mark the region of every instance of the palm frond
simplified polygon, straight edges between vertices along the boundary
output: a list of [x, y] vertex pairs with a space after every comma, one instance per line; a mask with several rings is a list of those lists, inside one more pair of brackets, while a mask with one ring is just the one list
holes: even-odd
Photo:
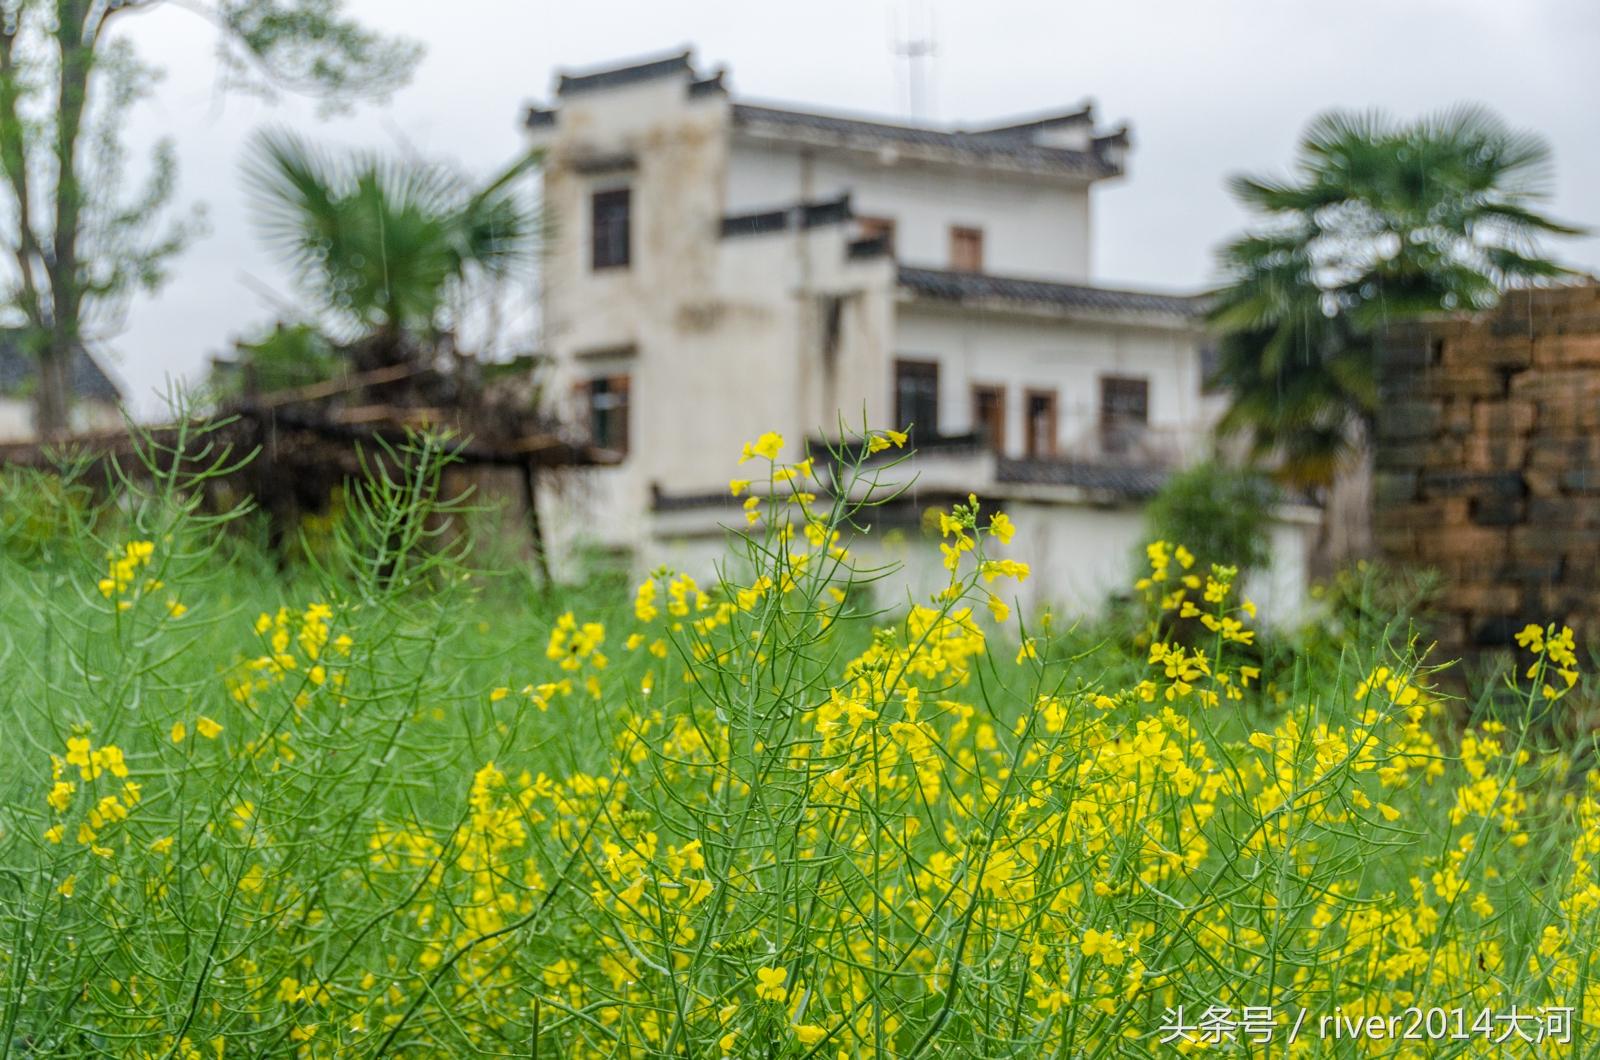
[[1249, 433], [1256, 453], [1271, 455], [1290, 476], [1312, 483], [1336, 468], [1344, 450], [1364, 436], [1378, 406], [1376, 335], [1402, 319], [1491, 307], [1508, 286], [1553, 280], [1569, 273], [1538, 250], [1538, 237], [1579, 232], [1531, 207], [1547, 186], [1552, 156], [1542, 137], [1509, 129], [1496, 115], [1479, 106], [1462, 104], [1403, 125], [1379, 111], [1332, 111], [1314, 118], [1301, 138], [1291, 179], [1240, 174], [1228, 182], [1235, 197], [1263, 220], [1259, 227], [1224, 245], [1216, 255], [1222, 282], [1208, 295], [1207, 323], [1221, 333], [1217, 379], [1231, 391], [1222, 429]]
[[515, 182], [537, 161], [532, 156], [520, 160], [481, 189], [473, 189], [465, 179], [442, 165], [359, 152], [335, 159], [291, 132], [269, 131], [258, 135], [246, 156], [245, 171], [263, 238], [296, 273], [301, 286], [355, 337], [379, 330], [427, 333], [439, 326], [450, 292], [475, 270], [501, 277], [527, 256], [535, 228], [532, 212], [521, 202]]

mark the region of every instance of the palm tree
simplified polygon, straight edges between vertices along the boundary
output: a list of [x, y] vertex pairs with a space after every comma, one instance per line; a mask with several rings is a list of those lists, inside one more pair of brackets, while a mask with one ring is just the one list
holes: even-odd
[[520, 199], [516, 181], [537, 161], [531, 156], [518, 161], [482, 188], [472, 190], [461, 177], [438, 165], [364, 154], [336, 158], [289, 132], [259, 133], [247, 154], [246, 173], [264, 237], [294, 271], [304, 293], [311, 297], [336, 336], [348, 342], [358, 370], [397, 364], [431, 349], [451, 322], [451, 298], [473, 279], [504, 280], [530, 257], [535, 215]]
[[1234, 195], [1266, 222], [1221, 250], [1222, 286], [1213, 293], [1209, 320], [1220, 334], [1217, 381], [1231, 390], [1232, 400], [1220, 429], [1249, 435], [1255, 455], [1273, 459], [1282, 477], [1300, 486], [1327, 488], [1366, 448], [1377, 403], [1376, 365], [1382, 328], [1402, 318], [1491, 308], [1506, 288], [1552, 281], [1569, 273], [1538, 250], [1539, 237], [1580, 233], [1536, 211], [1535, 204], [1546, 195], [1552, 154], [1540, 136], [1511, 130], [1483, 107], [1460, 106], [1404, 125], [1380, 113], [1328, 113], [1312, 121], [1299, 144], [1295, 175], [1285, 180], [1240, 175], [1229, 182]]

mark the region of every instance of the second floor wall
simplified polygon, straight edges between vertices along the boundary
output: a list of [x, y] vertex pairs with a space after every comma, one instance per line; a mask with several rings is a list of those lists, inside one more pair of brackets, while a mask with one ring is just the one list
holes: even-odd
[[[978, 433], [1003, 456], [1015, 459], [1069, 460], [1171, 467], [1203, 454], [1218, 408], [1203, 392], [1199, 334], [1193, 327], [1115, 322], [1067, 321], [1045, 317], [981, 313], [902, 303], [897, 313], [891, 364], [886, 365], [897, 419], [935, 416], [938, 435]], [[920, 399], [924, 408], [914, 412], [906, 406]], [[935, 396], [931, 410], [926, 396], [931, 388]]]
[[821, 154], [810, 148], [784, 148], [765, 143], [743, 143], [736, 136], [728, 155], [725, 200], [728, 213], [741, 214], [848, 195], [863, 235], [887, 234], [895, 257], [906, 264], [1084, 283], [1090, 267], [1090, 191], [1086, 184], [1075, 186], [1020, 175], [998, 180], [994, 174], [845, 155]]

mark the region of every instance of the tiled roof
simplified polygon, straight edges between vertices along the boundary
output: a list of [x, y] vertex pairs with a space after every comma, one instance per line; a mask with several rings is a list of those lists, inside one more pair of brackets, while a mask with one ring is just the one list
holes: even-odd
[[1000, 301], [1113, 313], [1139, 313], [1178, 317], [1199, 317], [1201, 303], [1196, 297], [1152, 292], [1122, 290], [986, 274], [900, 266], [899, 284], [920, 296], [953, 302]]
[[688, 91], [691, 98], [710, 94], [727, 94], [727, 87], [725, 83], [726, 70], [719, 70], [711, 76], [691, 82]]
[[[1001, 458], [997, 461], [995, 482], [1001, 485], [1019, 485], [1073, 487], [1096, 495], [1099, 500], [1126, 501], [1146, 500], [1155, 495], [1170, 476], [1170, 470], [1154, 466], [1096, 464], [1061, 460], [1015, 459]], [[681, 511], [705, 508], [733, 508], [736, 504], [726, 490], [681, 494], [666, 494], [657, 490], [652, 497], [652, 508], [657, 511]], [[917, 453], [930, 452], [927, 446], [920, 446]], [[967, 440], [964, 436], [952, 441], [961, 442]]]
[[1075, 487], [1131, 499], [1147, 498], [1155, 495], [1170, 475], [1168, 470], [1152, 466], [1129, 465], [1125, 466], [1057, 460], [1002, 459], [997, 464], [996, 478], [1000, 483]]
[[[735, 124], [756, 131], [846, 147], [878, 148], [895, 145], [961, 159], [1044, 172], [1069, 173], [1095, 179], [1122, 174], [1122, 150], [1129, 143], [1126, 127], [1094, 137], [1092, 106], [1031, 117], [972, 130], [947, 129], [777, 106], [737, 103], [731, 108]], [[703, 77], [695, 71], [691, 50], [608, 67], [558, 75], [555, 92], [559, 96], [617, 87], [668, 77], [685, 76], [690, 97], [728, 93], [723, 69]], [[1038, 132], [1065, 125], [1089, 125], [1090, 138], [1084, 150], [1037, 144]], [[525, 114], [525, 125], [536, 130], [556, 124], [556, 110], [532, 106]]]
[[[732, 109], [735, 123], [746, 128], [774, 130], [806, 138], [831, 140], [842, 146], [902, 146], [955, 153], [977, 161], [1008, 162], [1027, 167], [1076, 172], [1095, 178], [1119, 175], [1123, 171], [1119, 160], [1098, 150], [1084, 151], [1035, 145], [1027, 136], [939, 129], [762, 105], [735, 104]], [[1095, 141], [1096, 145], [1121, 143], [1115, 135]]]
[[845, 194], [834, 199], [800, 203], [790, 207], [753, 213], [723, 216], [721, 223], [721, 235], [726, 236], [755, 235], [795, 228], [808, 229], [824, 225], [843, 223], [853, 217], [849, 194]]
[[1012, 136], [1027, 137], [1044, 130], [1070, 125], [1094, 125], [1094, 109], [1092, 103], [1086, 103], [1076, 109], [1011, 120], [1002, 124], [987, 126], [969, 131], [971, 135], [994, 137]]
[[[21, 343], [22, 332], [18, 329], [0, 328], [0, 395], [11, 395], [31, 391], [37, 370], [36, 358]], [[71, 384], [75, 395], [79, 398], [119, 403], [123, 397], [120, 387], [109, 377], [93, 355], [80, 348], [73, 359]]]
[[556, 89], [558, 95], [618, 86], [668, 76], [682, 72], [693, 76], [690, 50], [673, 55], [626, 65], [575, 74], [562, 73], [559, 77]]
[[667, 494], [657, 490], [653, 492], [651, 500], [652, 509], [659, 512], [688, 511], [705, 508], [726, 508], [733, 509], [737, 504], [726, 489], [722, 490], [679, 494]]

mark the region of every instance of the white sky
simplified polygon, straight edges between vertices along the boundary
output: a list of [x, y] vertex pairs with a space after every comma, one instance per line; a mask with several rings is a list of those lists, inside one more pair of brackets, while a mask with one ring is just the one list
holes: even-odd
[[[124, 22], [146, 60], [166, 69], [166, 78], [128, 123], [129, 148], [137, 154], [162, 135], [176, 140], [181, 168], [180, 201], [206, 203], [212, 232], [177, 261], [168, 287], [133, 306], [126, 330], [107, 344], [137, 406], [149, 412], [167, 376], [198, 377], [210, 356], [279, 315], [269, 291], [291, 300], [290, 284], [254, 234], [239, 177], [240, 152], [251, 130], [283, 122], [334, 145], [401, 146], [487, 174], [521, 149], [520, 120], [527, 102], [548, 101], [554, 72], [693, 45], [700, 68], [727, 65], [734, 95], [905, 116], [905, 63], [890, 54], [895, 22], [932, 13], [939, 54], [931, 63], [930, 117], [954, 123], [976, 123], [1095, 98], [1102, 123], [1131, 122], [1135, 139], [1127, 178], [1096, 192], [1093, 273], [1101, 283], [1194, 289], [1211, 279], [1211, 251], [1246, 222], [1221, 185], [1231, 172], [1283, 170], [1304, 123], [1322, 109], [1380, 107], [1405, 117], [1465, 100], [1488, 104], [1514, 126], [1542, 132], [1555, 149], [1557, 171], [1550, 211], [1568, 221], [1600, 227], [1600, 8], [1589, 0], [1219, 0], [699, 0], [582, 0], [558, 4], [504, 0], [350, 0], [367, 23], [426, 42], [427, 52], [410, 85], [387, 104], [323, 123], [305, 101], [264, 102], [219, 92], [210, 26], [174, 4]], [[1554, 246], [1567, 264], [1600, 273], [1600, 235]]]

